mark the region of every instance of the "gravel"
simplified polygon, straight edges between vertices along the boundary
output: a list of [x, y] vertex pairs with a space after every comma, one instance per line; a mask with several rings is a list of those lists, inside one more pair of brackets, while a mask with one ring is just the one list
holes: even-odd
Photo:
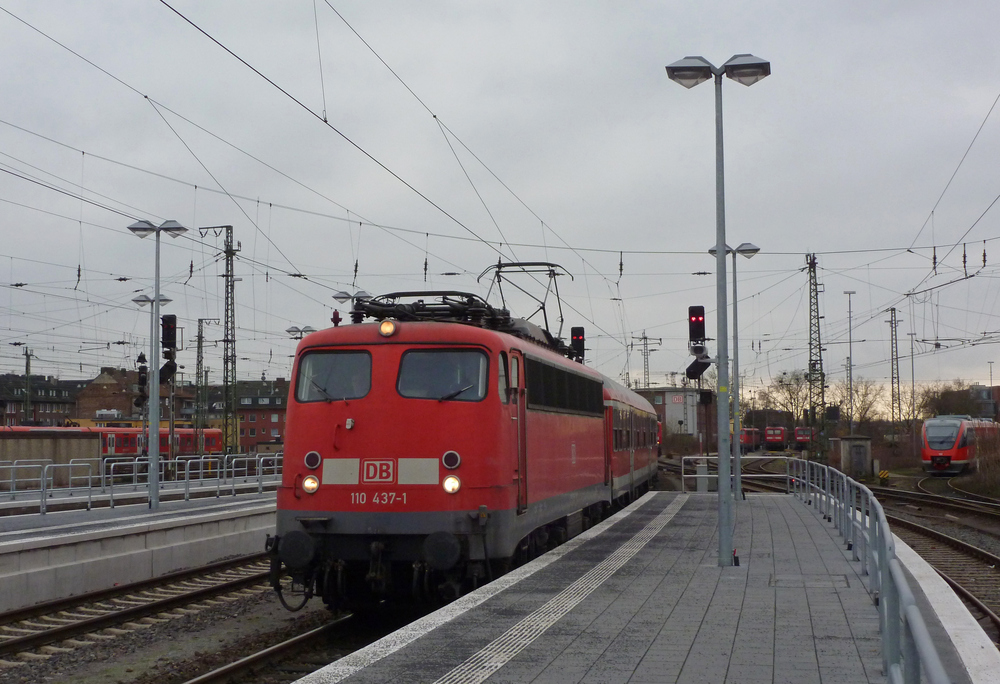
[[92, 646], [81, 647], [51, 655], [43, 660], [33, 660], [12, 666], [0, 666], [0, 684], [38, 684], [46, 682], [86, 684], [171, 684], [184, 681], [271, 644], [320, 625], [330, 620], [330, 614], [321, 601], [313, 600], [299, 613], [290, 613], [282, 607], [271, 589], [267, 588], [230, 600], [217, 600], [215, 604], [191, 614], [134, 630]]

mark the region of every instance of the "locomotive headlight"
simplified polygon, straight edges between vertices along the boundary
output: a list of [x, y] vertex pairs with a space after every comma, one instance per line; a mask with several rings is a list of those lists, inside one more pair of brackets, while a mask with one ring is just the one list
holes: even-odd
[[387, 337], [392, 336], [396, 331], [397, 326], [395, 321], [390, 319], [386, 319], [380, 322], [379, 328], [379, 332], [382, 336]]
[[318, 489], [320, 484], [319, 479], [313, 475], [309, 475], [304, 478], [302, 482], [302, 487], [305, 492], [311, 494], [315, 493]]
[[453, 475], [448, 475], [443, 481], [442, 485], [445, 491], [450, 494], [453, 494], [458, 492], [461, 486], [459, 478]]

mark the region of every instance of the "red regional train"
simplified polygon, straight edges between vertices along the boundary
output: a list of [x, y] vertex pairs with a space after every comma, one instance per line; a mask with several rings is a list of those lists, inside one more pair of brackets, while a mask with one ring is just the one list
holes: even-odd
[[[627, 504], [650, 488], [656, 476], [657, 422], [654, 408], [639, 395], [582, 364], [582, 346], [575, 351], [532, 324], [465, 292], [392, 293], [356, 303], [351, 324], [310, 334], [298, 344], [289, 399], [282, 485], [278, 491], [276, 533], [265, 545], [272, 556], [271, 582], [285, 607], [295, 611], [316, 594], [332, 609], [364, 610], [383, 600], [450, 599], [594, 525], [612, 507]], [[287, 570], [301, 605], [289, 606], [282, 594], [281, 580]]]
[[783, 451], [787, 448], [789, 441], [788, 429], [784, 427], [766, 427], [764, 434], [764, 443], [766, 451]]
[[956, 474], [976, 467], [978, 453], [978, 443], [986, 438], [996, 439], [1000, 434], [1000, 427], [997, 423], [987, 420], [975, 419], [968, 415], [941, 415], [924, 421], [922, 429], [922, 459], [924, 470], [929, 473], [948, 474]]
[[[144, 452], [146, 436], [140, 427], [53, 427], [31, 426], [0, 426], [0, 433], [44, 432], [49, 434], [96, 433], [101, 435], [101, 457], [114, 456], [137, 456]], [[174, 455], [193, 455], [199, 453], [196, 447], [196, 430], [189, 428], [174, 428]], [[221, 453], [223, 449], [221, 430], [216, 428], [203, 429], [205, 448], [203, 453], [210, 454]], [[168, 454], [169, 433], [165, 428], [161, 428], [160, 437], [160, 454], [166, 458]]]

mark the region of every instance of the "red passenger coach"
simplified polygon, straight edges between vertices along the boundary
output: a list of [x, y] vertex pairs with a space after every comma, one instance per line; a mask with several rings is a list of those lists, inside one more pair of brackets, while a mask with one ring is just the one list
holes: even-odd
[[925, 421], [922, 430], [922, 459], [924, 470], [929, 473], [956, 474], [976, 467], [980, 443], [986, 440], [996, 440], [1000, 434], [1000, 427], [994, 421], [975, 419], [968, 415], [940, 415]]
[[356, 303], [352, 324], [307, 335], [298, 346], [288, 409], [282, 485], [278, 493], [276, 533], [266, 544], [272, 555], [272, 584], [283, 602], [281, 578], [287, 570], [302, 604], [316, 594], [332, 609], [359, 609], [383, 599], [453, 597], [577, 534], [600, 519], [613, 504], [625, 504], [648, 489], [656, 473], [656, 416], [652, 406], [632, 391], [565, 357], [568, 349], [545, 332], [466, 292], [395, 293]]

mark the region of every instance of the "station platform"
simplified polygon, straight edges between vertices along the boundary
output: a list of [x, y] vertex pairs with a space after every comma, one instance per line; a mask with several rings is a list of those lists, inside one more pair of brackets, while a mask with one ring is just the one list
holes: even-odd
[[[867, 590], [865, 577], [834, 529], [801, 500], [788, 495], [750, 495], [738, 505], [734, 542], [740, 565], [718, 567], [717, 495], [654, 492], [568, 543], [369, 646], [297, 681], [301, 684], [518, 683], [615, 683], [851, 684], [884, 682], [878, 611]], [[944, 623], [935, 619], [930, 627], [953, 682], [987, 682], [1000, 665], [996, 648], [977, 642], [981, 662], [951, 646]], [[935, 604], [934, 591], [919, 597], [933, 611], [969, 614], [961, 605]], [[913, 589], [919, 591], [925, 581], [918, 578]]]
[[263, 552], [266, 535], [274, 530], [276, 493], [272, 492], [254, 492], [239, 495], [161, 501], [158, 510], [150, 510], [144, 499], [139, 503], [108, 508], [53, 510], [45, 514], [9, 515], [0, 517], [0, 612], [11, 610], [114, 586], [153, 578], [172, 572], [237, 556]]

